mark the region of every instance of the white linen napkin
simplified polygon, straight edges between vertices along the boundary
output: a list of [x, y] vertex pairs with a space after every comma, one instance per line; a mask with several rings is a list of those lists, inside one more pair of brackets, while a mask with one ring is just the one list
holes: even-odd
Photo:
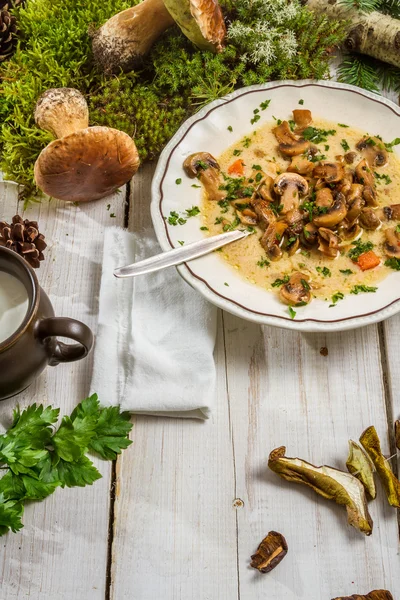
[[138, 236], [117, 227], [110, 227], [105, 231], [103, 265], [100, 294], [98, 331], [94, 353], [94, 362], [91, 390], [98, 393], [103, 404], [120, 405], [121, 409], [134, 413], [191, 418], [208, 418], [214, 397], [215, 371], [213, 356], [216, 334], [217, 309], [207, 302], [184, 281], [174, 268], [134, 278], [118, 279], [113, 276], [114, 268], [126, 265], [148, 257], [161, 251], [153, 231], [147, 231]]

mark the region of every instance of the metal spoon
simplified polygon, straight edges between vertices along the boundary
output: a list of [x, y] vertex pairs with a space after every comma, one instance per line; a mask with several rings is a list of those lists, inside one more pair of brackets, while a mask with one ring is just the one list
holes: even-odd
[[130, 265], [115, 269], [114, 274], [117, 278], [133, 277], [164, 269], [171, 266], [176, 266], [207, 254], [221, 247], [250, 235], [249, 231], [237, 230], [214, 236], [165, 252], [159, 254]]

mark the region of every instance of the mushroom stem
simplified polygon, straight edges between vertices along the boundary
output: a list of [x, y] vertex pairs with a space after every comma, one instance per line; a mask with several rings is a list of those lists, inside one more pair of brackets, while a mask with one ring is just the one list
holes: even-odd
[[164, 31], [173, 25], [175, 21], [165, 6], [163, 0], [144, 0], [140, 4], [116, 14], [94, 33], [92, 45], [96, 61], [104, 70], [109, 72], [128, 71], [138, 65]]
[[89, 124], [89, 115], [87, 103], [84, 97], [78, 90], [71, 88], [55, 88], [47, 91], [41, 96], [36, 105], [34, 116], [36, 124], [42, 129], [51, 133], [56, 137], [60, 138], [78, 131], [87, 128]]

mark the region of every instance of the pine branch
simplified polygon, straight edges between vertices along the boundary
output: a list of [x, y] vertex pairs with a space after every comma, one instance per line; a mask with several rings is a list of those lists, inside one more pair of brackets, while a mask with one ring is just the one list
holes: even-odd
[[343, 61], [338, 69], [338, 80], [342, 82], [360, 87], [379, 94], [381, 89], [388, 91], [400, 92], [400, 69], [381, 61], [361, 55], [355, 54], [349, 54]]
[[400, 5], [399, 0], [340, 0], [340, 4], [346, 6], [350, 9], [355, 9], [363, 13], [369, 13], [373, 11], [381, 12], [389, 15], [395, 18], [400, 18]]

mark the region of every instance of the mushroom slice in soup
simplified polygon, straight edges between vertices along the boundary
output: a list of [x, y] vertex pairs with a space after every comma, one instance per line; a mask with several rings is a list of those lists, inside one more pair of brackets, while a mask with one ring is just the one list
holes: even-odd
[[290, 277], [289, 281], [281, 287], [279, 295], [282, 302], [290, 306], [297, 306], [310, 303], [311, 295], [309, 282], [310, 276], [301, 272], [295, 272]]
[[199, 152], [191, 155], [186, 158], [183, 164], [183, 167], [187, 175], [192, 178], [197, 177], [203, 185], [207, 194], [209, 200], [218, 201], [225, 199], [227, 194], [225, 190], [220, 189], [223, 183], [218, 162], [212, 155], [206, 152]]
[[328, 162], [322, 162], [314, 168], [313, 174], [314, 178], [318, 179], [322, 179], [328, 183], [336, 183], [342, 180], [344, 176], [344, 169], [342, 165], [338, 163]]
[[336, 197], [332, 206], [323, 214], [318, 215], [313, 217], [313, 223], [318, 227], [323, 227], [331, 229], [338, 225], [345, 218], [347, 214], [347, 210], [345, 200], [343, 195], [339, 192]]
[[284, 215], [299, 205], [299, 196], [305, 196], [308, 192], [308, 183], [306, 179], [299, 175], [294, 173], [283, 173], [275, 179], [274, 186], [274, 191], [277, 196], [281, 196], [282, 211], [280, 212]]
[[361, 151], [367, 162], [371, 167], [381, 167], [386, 165], [388, 161], [388, 153], [384, 144], [383, 141], [376, 137], [365, 136], [357, 143], [356, 148]]
[[384, 250], [387, 256], [396, 258], [400, 258], [400, 235], [394, 227], [392, 228], [388, 228], [385, 232], [386, 240], [384, 244]]

